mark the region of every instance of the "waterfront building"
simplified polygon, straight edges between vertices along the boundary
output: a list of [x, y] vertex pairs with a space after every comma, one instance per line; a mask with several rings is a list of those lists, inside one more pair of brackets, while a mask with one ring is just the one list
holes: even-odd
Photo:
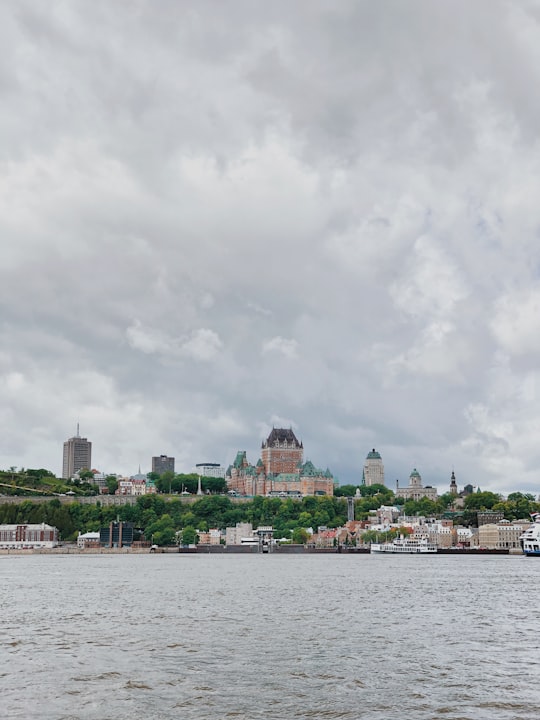
[[77, 424], [77, 434], [63, 443], [63, 461], [62, 478], [67, 479], [73, 478], [75, 474], [84, 469], [91, 469], [91, 458], [92, 444], [87, 438], [79, 436], [79, 424]]
[[364, 464], [363, 471], [362, 484], [368, 486], [376, 484], [384, 485], [384, 467], [380, 453], [373, 448], [368, 454]]
[[227, 546], [232, 545], [241, 545], [243, 538], [253, 538], [253, 528], [251, 523], [236, 523], [236, 527], [227, 527], [225, 533], [225, 543]]
[[117, 522], [112, 522], [107, 526], [100, 529], [100, 545], [103, 547], [116, 548], [129, 547], [133, 544], [134, 524], [130, 522], [115, 521]]
[[478, 546], [490, 549], [511, 549], [520, 548], [520, 537], [526, 528], [530, 526], [530, 520], [524, 520], [512, 522], [507, 520], [502, 520], [496, 523], [487, 523], [478, 527]]
[[175, 459], [176, 458], [161, 454], [163, 455], [152, 457], [152, 472], [161, 475], [165, 472], [170, 471], [174, 473], [175, 469]]
[[395, 496], [399, 498], [418, 500], [425, 498], [435, 501], [438, 499], [437, 489], [430, 486], [423, 486], [421, 477], [416, 468], [410, 474], [408, 487], [399, 488], [399, 481], [396, 481], [396, 487]]
[[200, 476], [204, 477], [225, 478], [226, 469], [218, 463], [199, 463], [195, 465], [194, 473]]
[[82, 534], [79, 532], [77, 539], [77, 548], [82, 550], [87, 549], [100, 547], [100, 532], [89, 532]]
[[57, 528], [44, 523], [39, 524], [8, 524], [0, 525], [0, 548], [5, 549], [48, 548], [55, 547], [58, 543], [58, 532]]
[[199, 537], [199, 545], [220, 545], [222, 536], [220, 529], [216, 528], [212, 528], [207, 531], [201, 531], [197, 529], [197, 533]]
[[227, 469], [226, 478], [229, 490], [240, 495], [254, 496], [259, 495], [298, 498], [308, 495], [333, 495], [334, 479], [329, 469], [323, 470], [314, 466], [310, 460], [303, 462], [303, 444], [299, 442], [291, 429], [273, 429], [262, 445], [261, 452], [262, 456], [254, 466], [248, 461], [246, 451], [238, 451], [234, 463]]

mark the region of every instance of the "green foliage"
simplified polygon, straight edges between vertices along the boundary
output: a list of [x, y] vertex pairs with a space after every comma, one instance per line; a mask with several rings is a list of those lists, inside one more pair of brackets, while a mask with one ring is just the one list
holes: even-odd
[[487, 491], [481, 492], [473, 493], [465, 497], [464, 504], [464, 508], [468, 510], [491, 510], [495, 504], [501, 502], [501, 496], [497, 494]]
[[441, 507], [437, 501], [433, 501], [426, 497], [423, 497], [416, 501], [411, 499], [406, 500], [403, 509], [404, 515], [411, 516], [422, 515], [428, 517], [433, 517], [441, 513]]
[[112, 495], [115, 493], [118, 488], [118, 482], [116, 476], [112, 475], [108, 475], [105, 479], [106, 484], [108, 491], [109, 494]]
[[184, 545], [191, 545], [198, 544], [199, 540], [199, 537], [196, 530], [193, 526], [187, 526], [182, 529], [181, 534], [181, 543]]
[[309, 538], [309, 534], [304, 528], [298, 527], [294, 529], [292, 536], [292, 542], [296, 544], [305, 544]]
[[372, 530], [366, 531], [361, 535], [360, 542], [366, 545], [375, 542], [390, 542], [401, 535], [405, 536], [410, 534], [411, 531], [407, 528], [394, 528], [384, 532]]
[[334, 489], [334, 496], [339, 497], [350, 497], [355, 496], [356, 492], [360, 487], [360, 485], [356, 485], [348, 484], [349, 485], [336, 486]]

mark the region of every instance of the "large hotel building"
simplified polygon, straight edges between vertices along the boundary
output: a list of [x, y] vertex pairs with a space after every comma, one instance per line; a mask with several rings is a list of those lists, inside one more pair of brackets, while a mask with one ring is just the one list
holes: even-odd
[[296, 437], [292, 429], [273, 428], [267, 439], [261, 443], [261, 456], [256, 465], [249, 464], [245, 451], [238, 451], [235, 461], [227, 470], [226, 478], [229, 489], [242, 495], [294, 495], [333, 495], [334, 479], [329, 469], [322, 470], [315, 467], [312, 462], [303, 460], [303, 445]]

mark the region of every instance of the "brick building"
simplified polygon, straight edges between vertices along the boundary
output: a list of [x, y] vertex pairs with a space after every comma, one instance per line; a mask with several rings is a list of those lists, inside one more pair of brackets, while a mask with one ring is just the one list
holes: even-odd
[[334, 479], [329, 469], [321, 470], [310, 461], [303, 462], [303, 445], [296, 437], [292, 429], [279, 429], [273, 428], [267, 439], [261, 445], [261, 457], [255, 466], [248, 462], [246, 451], [238, 451], [235, 461], [227, 470], [226, 477], [228, 489], [242, 495], [253, 496], [257, 495], [291, 497], [299, 497], [307, 495], [333, 495]]

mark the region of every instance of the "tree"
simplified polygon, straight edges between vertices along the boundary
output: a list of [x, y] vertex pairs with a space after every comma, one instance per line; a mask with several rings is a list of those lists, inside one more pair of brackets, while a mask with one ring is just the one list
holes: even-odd
[[118, 488], [118, 482], [116, 476], [112, 475], [108, 475], [105, 479], [106, 484], [108, 489], [108, 493], [112, 495], [115, 493]]
[[464, 508], [468, 510], [491, 510], [495, 504], [501, 501], [500, 495], [487, 491], [474, 493], [467, 496], [464, 501]]
[[155, 481], [156, 487], [160, 493], [172, 493], [172, 484], [175, 477], [174, 472], [170, 470], [165, 470]]
[[336, 486], [334, 490], [334, 497], [351, 497], [356, 495], [356, 491], [361, 487], [357, 485], [347, 484], [348, 485]]
[[194, 527], [192, 526], [187, 526], [182, 529], [180, 535], [182, 545], [196, 545], [199, 541], [199, 537]]
[[309, 538], [309, 534], [305, 528], [298, 527], [294, 529], [292, 537], [292, 542], [296, 544], [305, 544]]

